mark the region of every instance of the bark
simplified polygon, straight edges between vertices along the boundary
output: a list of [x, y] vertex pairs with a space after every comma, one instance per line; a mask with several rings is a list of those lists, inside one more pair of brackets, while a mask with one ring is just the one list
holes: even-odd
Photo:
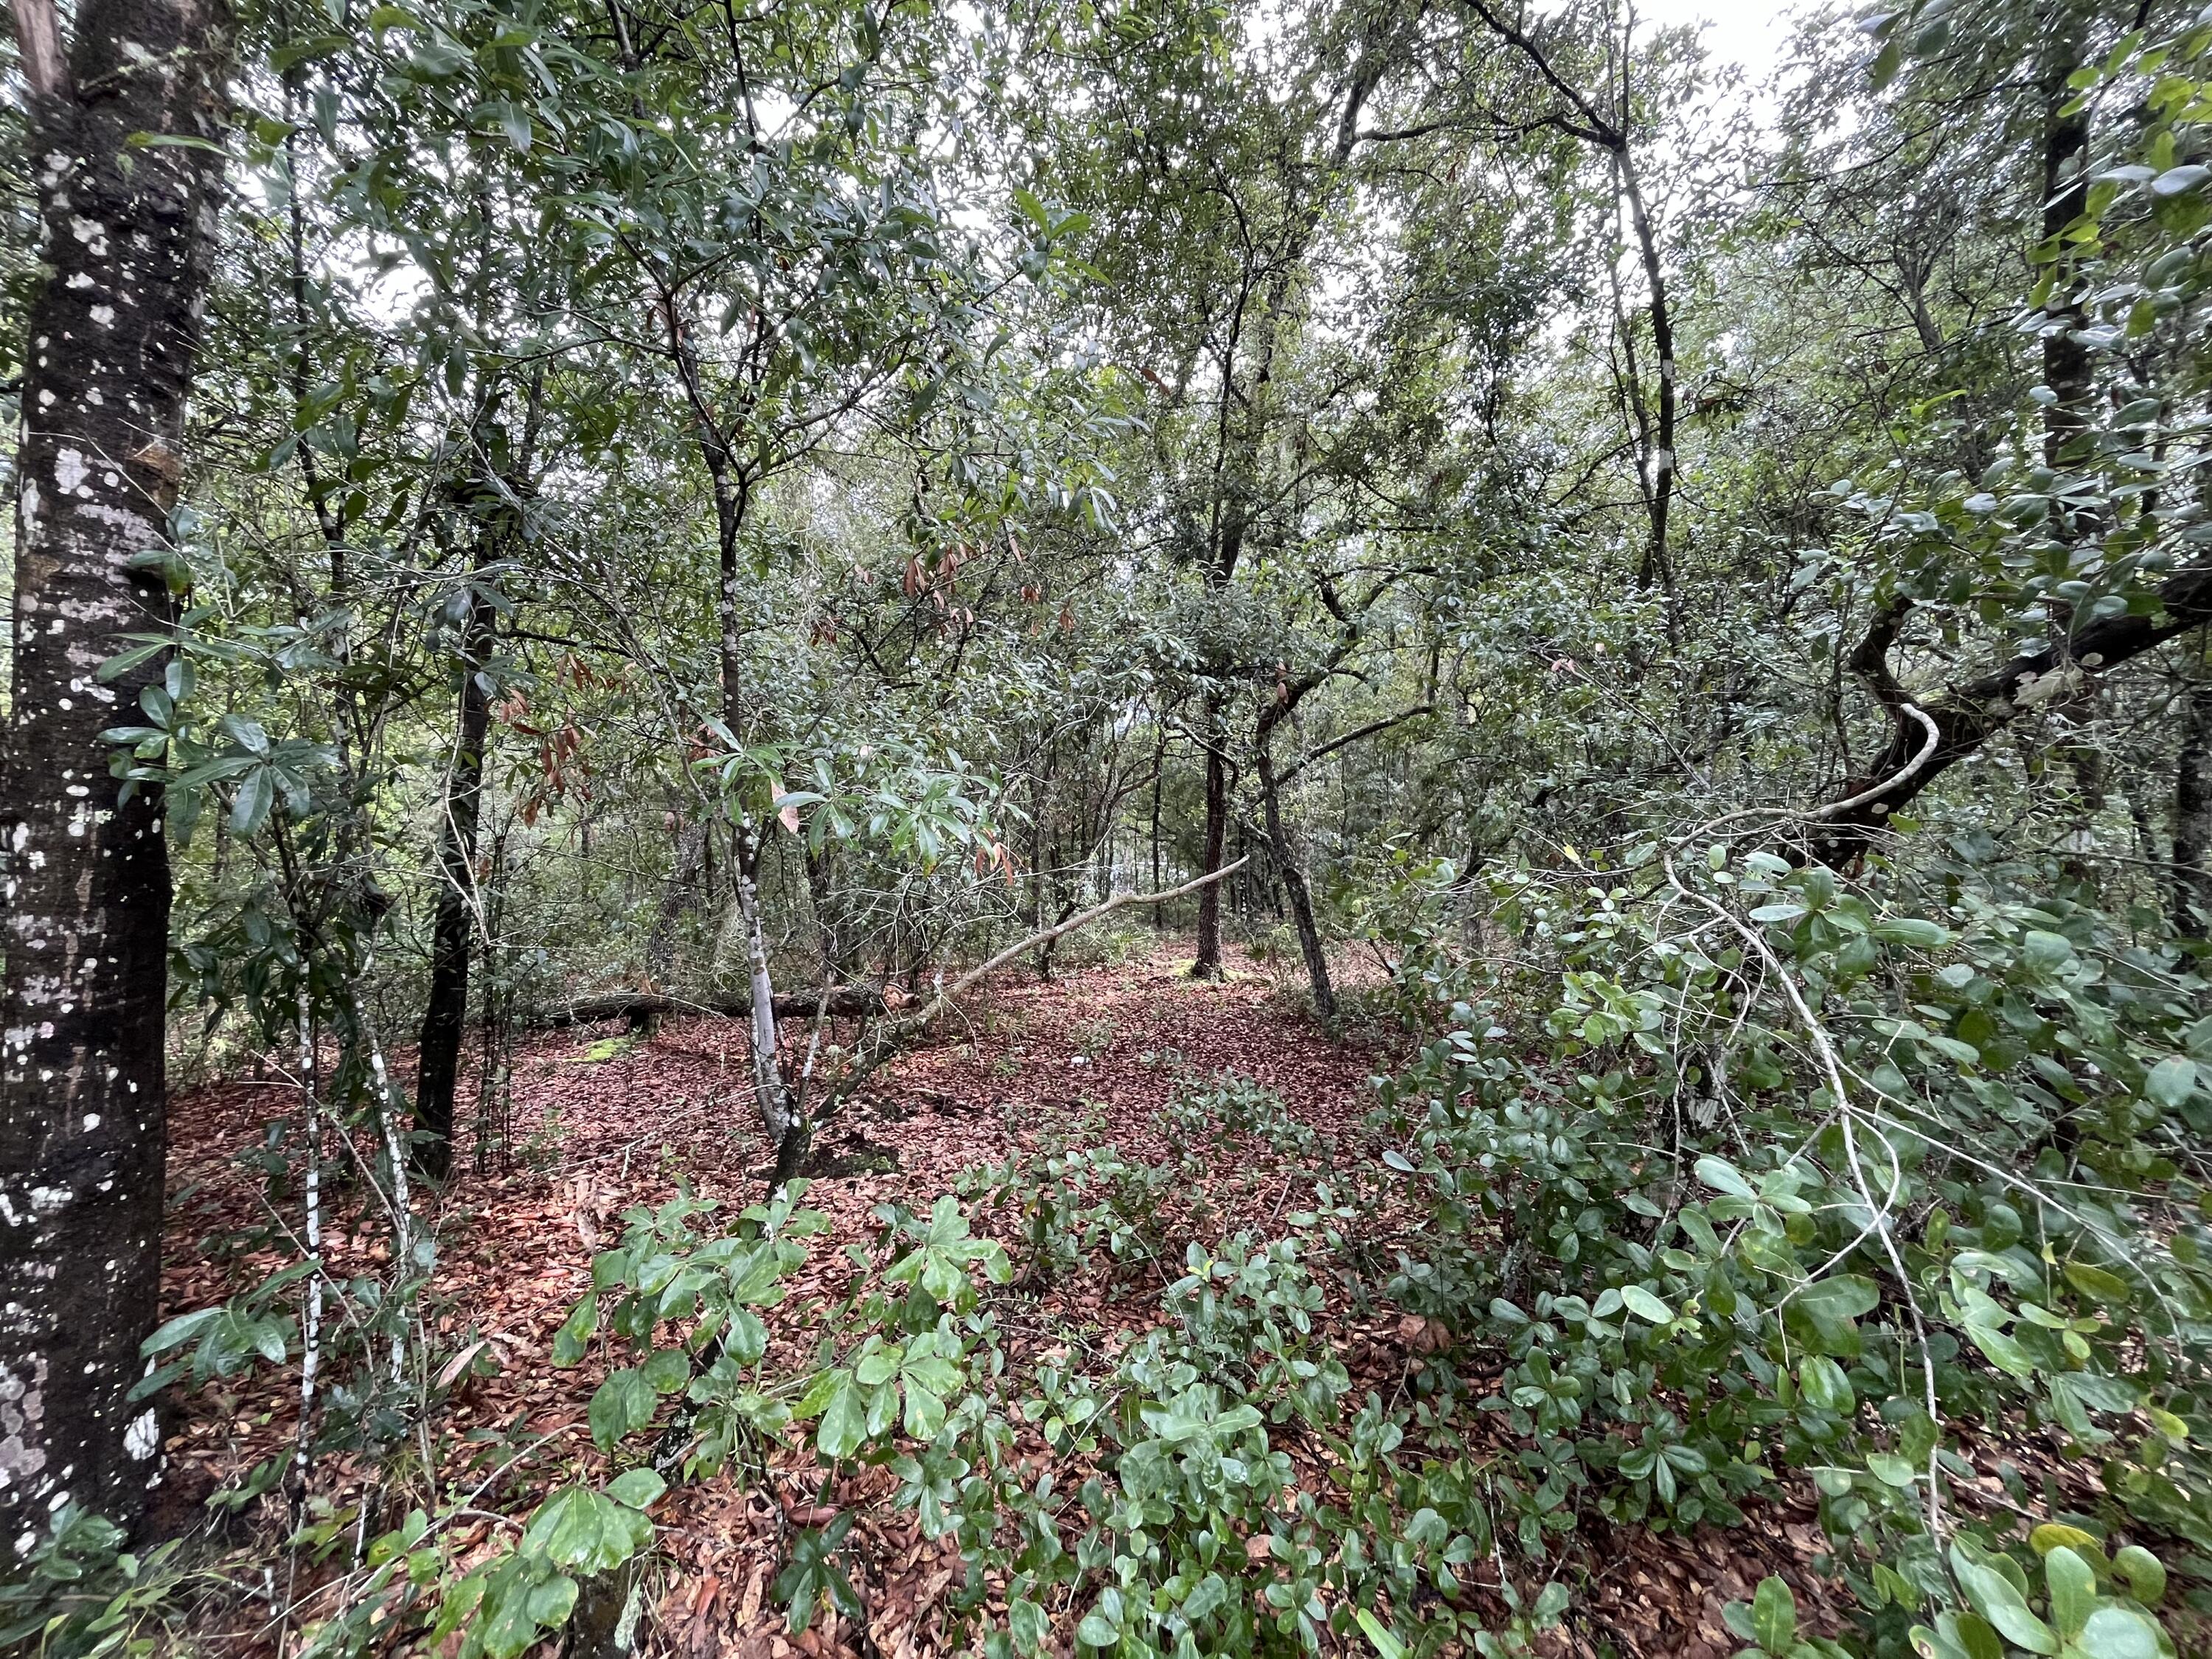
[[2174, 801], [2172, 912], [2176, 933], [2200, 940], [2212, 935], [2212, 672], [2201, 659], [2196, 665], [2185, 703], [2183, 737], [2178, 761]]
[[[455, 744], [447, 787], [439, 844], [440, 889], [433, 930], [429, 988], [421, 1029], [414, 1123], [420, 1137], [412, 1151], [419, 1174], [442, 1182], [451, 1166], [454, 1103], [459, 1056], [467, 1021], [470, 964], [478, 900], [474, 872], [490, 699], [483, 679], [494, 643], [495, 611], [478, 586], [471, 585], [458, 659], [461, 679]], [[480, 544], [476, 572], [480, 579], [492, 549], [489, 536]]]
[[1326, 952], [1315, 918], [1309, 886], [1283, 824], [1279, 807], [1279, 788], [1268, 750], [1263, 745], [1257, 754], [1257, 767], [1261, 787], [1266, 830], [1270, 852], [1279, 873], [1297, 935], [1319, 1016], [1325, 1021], [1334, 1019], [1337, 1009]]
[[[1220, 869], [1225, 852], [1228, 814], [1228, 766], [1219, 746], [1222, 731], [1218, 702], [1209, 699], [1210, 726], [1206, 762], [1204, 846], [1200, 873], [1210, 876]], [[1222, 976], [1221, 941], [1221, 884], [1210, 882], [1199, 894], [1197, 951], [1192, 971], [1194, 977], [1216, 980]]]
[[[137, 695], [162, 675], [158, 658], [101, 683], [95, 671], [124, 647], [119, 635], [167, 629], [171, 604], [159, 574], [131, 568], [132, 556], [167, 544], [181, 463], [185, 409], [212, 254], [222, 158], [204, 149], [223, 137], [229, 18], [218, 0], [82, 0], [66, 63], [52, 0], [14, 0], [31, 101], [28, 143], [41, 224], [43, 283], [29, 305], [18, 459], [13, 693], [0, 779], [0, 844], [7, 848], [5, 969], [0, 988], [0, 1561], [26, 1553], [56, 1507], [71, 1498], [131, 1524], [159, 1473], [156, 1411], [125, 1397], [143, 1369], [137, 1349], [157, 1314], [165, 1133], [163, 1028], [170, 884], [159, 791], [142, 784], [119, 800], [100, 732], [135, 720]], [[137, 133], [172, 135], [191, 143], [130, 147]]]
[[734, 885], [740, 921], [745, 934], [750, 969], [750, 1044], [756, 1097], [764, 1131], [777, 1152], [776, 1186], [794, 1176], [807, 1138], [781, 1076], [777, 1054], [776, 1012], [757, 883], [763, 844], [749, 826], [739, 826]]
[[646, 973], [653, 983], [664, 988], [673, 982], [678, 927], [684, 913], [696, 901], [698, 883], [705, 864], [708, 832], [708, 823], [701, 820], [686, 826], [678, 841], [677, 862], [665, 887], [645, 948]]
[[119, 802], [100, 732], [134, 720], [138, 691], [162, 678], [158, 659], [101, 684], [94, 672], [133, 634], [165, 630], [171, 605], [159, 574], [130, 568], [134, 553], [166, 545], [184, 448], [184, 413], [212, 254], [222, 156], [185, 146], [127, 147], [134, 132], [220, 142], [230, 21], [216, 0], [83, 0], [66, 63], [50, 0], [15, 0], [28, 90], [45, 280], [29, 309], [15, 513], [15, 640], [6, 755], [0, 763], [0, 844], [7, 848], [7, 966], [0, 987], [0, 1549], [21, 1556], [65, 1497], [129, 1523], [160, 1474], [155, 1409], [126, 1401], [159, 1300], [165, 1105], [161, 1058], [170, 890], [159, 791], [142, 785]]
[[[2161, 608], [2151, 614], [2108, 617], [2032, 653], [2020, 655], [1993, 672], [1924, 699], [1908, 699], [1887, 665], [1887, 652], [1901, 630], [1906, 612], [1901, 605], [1882, 613], [1853, 657], [1853, 666], [1895, 719], [1891, 739], [1864, 778], [1846, 784], [1841, 794], [1851, 805], [1825, 809], [1820, 831], [1808, 848], [1810, 856], [1832, 866], [1845, 863], [1863, 851], [1873, 834], [1950, 767], [1974, 754], [2021, 715], [2079, 695], [2085, 682], [2212, 619], [2212, 562], [2191, 566], [2168, 576], [2159, 590]], [[1928, 738], [1924, 726], [1904, 712], [1908, 700], [1936, 725], [1935, 746], [1924, 762], [1914, 764]], [[1874, 787], [1892, 777], [1899, 780], [1889, 787]]]
[[1656, 234], [1642, 195], [1640, 182], [1625, 131], [1617, 134], [1612, 144], [1650, 295], [1649, 313], [1658, 362], [1656, 431], [1644, 457], [1650, 534], [1638, 576], [1639, 586], [1649, 586], [1656, 578], [1672, 582], [1668, 550], [1668, 526], [1676, 474], [1677, 376], [1674, 339], [1662, 254]]

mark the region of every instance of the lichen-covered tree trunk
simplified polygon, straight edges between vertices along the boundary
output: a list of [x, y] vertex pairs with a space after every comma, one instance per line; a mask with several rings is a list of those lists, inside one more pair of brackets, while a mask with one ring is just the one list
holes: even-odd
[[17, 40], [31, 102], [28, 143], [41, 219], [43, 281], [29, 310], [17, 479], [13, 690], [0, 772], [0, 842], [7, 848], [5, 975], [0, 982], [0, 1564], [27, 1552], [64, 1498], [129, 1522], [158, 1477], [159, 1425], [151, 1407], [125, 1399], [143, 1368], [137, 1350], [157, 1315], [165, 1134], [163, 1030], [170, 884], [158, 792], [143, 788], [119, 803], [101, 730], [137, 720], [137, 697], [164, 672], [157, 655], [103, 684], [98, 672], [132, 634], [164, 629], [171, 614], [164, 582], [138, 556], [167, 546], [181, 459], [185, 407], [213, 248], [222, 126], [229, 22], [219, 0], [82, 0], [66, 57], [52, 0], [15, 0]]
[[757, 1102], [766, 1135], [777, 1154], [773, 1183], [779, 1187], [794, 1176], [805, 1150], [806, 1126], [797, 1115], [780, 1068], [774, 989], [757, 885], [763, 839], [748, 825], [739, 825], [733, 885], [735, 900], [746, 943], [750, 994], [750, 1045]]

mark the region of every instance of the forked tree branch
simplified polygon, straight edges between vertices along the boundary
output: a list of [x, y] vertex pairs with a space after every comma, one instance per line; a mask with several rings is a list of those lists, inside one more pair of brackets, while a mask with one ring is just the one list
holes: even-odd
[[[1903, 628], [1906, 606], [1894, 602], [1878, 614], [1867, 638], [1853, 653], [1851, 665], [1887, 708], [1895, 724], [1890, 741], [1865, 779], [1847, 787], [1852, 793], [1819, 813], [1831, 827], [1808, 849], [1817, 860], [1834, 866], [1856, 856], [1887, 820], [1952, 765], [1973, 755], [2021, 715], [2076, 691], [2084, 682], [2212, 620], [2212, 562], [2190, 566], [2170, 575], [2158, 589], [2159, 611], [2107, 617], [1933, 697], [1908, 701], [1887, 664], [1887, 653]], [[1870, 780], [1891, 780], [1879, 789], [1866, 787]]]

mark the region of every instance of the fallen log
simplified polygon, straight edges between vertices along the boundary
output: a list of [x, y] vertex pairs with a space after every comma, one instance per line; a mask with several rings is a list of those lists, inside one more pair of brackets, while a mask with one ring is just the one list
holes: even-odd
[[[704, 1012], [732, 1018], [749, 1018], [752, 1006], [749, 997], [696, 1000], [644, 992], [617, 992], [588, 996], [540, 1011], [523, 1022], [536, 1029], [556, 1029], [623, 1018], [635, 1027], [672, 1016]], [[827, 993], [827, 1014], [833, 1018], [860, 1018], [883, 1015], [886, 1006], [883, 989], [873, 986], [836, 987]], [[811, 991], [776, 994], [771, 1005], [778, 1018], [815, 1018], [824, 1000], [823, 993]]]

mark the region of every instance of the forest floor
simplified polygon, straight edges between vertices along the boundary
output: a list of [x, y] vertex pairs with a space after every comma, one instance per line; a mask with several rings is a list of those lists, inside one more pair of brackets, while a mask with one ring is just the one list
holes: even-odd
[[[598, 1464], [585, 1412], [602, 1367], [553, 1368], [552, 1334], [588, 1286], [591, 1256], [620, 1235], [624, 1209], [666, 1200], [682, 1182], [733, 1209], [762, 1198], [769, 1151], [750, 1105], [742, 1028], [707, 1016], [672, 1021], [636, 1040], [611, 1026], [532, 1034], [514, 1063], [512, 1163], [477, 1175], [464, 1167], [430, 1206], [441, 1251], [431, 1305], [454, 1386], [429, 1455], [449, 1471], [532, 1449], [483, 1504], [526, 1511], [531, 1493]], [[1361, 1142], [1372, 1076], [1403, 1059], [1407, 1039], [1378, 1031], [1332, 1043], [1251, 963], [1223, 984], [1190, 981], [1187, 942], [1167, 940], [1126, 962], [1064, 973], [1051, 985], [1011, 975], [973, 1006], [973, 1026], [951, 1025], [875, 1079], [858, 1109], [824, 1136], [806, 1204], [830, 1218], [775, 1325], [777, 1343], [805, 1368], [807, 1311], [841, 1297], [854, 1267], [844, 1250], [876, 1237], [875, 1206], [896, 1200], [921, 1212], [969, 1171], [1042, 1146], [1112, 1145], [1133, 1160], [1171, 1158], [1164, 1111], [1180, 1079], [1231, 1070], [1277, 1090], [1293, 1115], [1348, 1147]], [[890, 1474], [872, 1470], [823, 1498], [810, 1448], [796, 1431], [763, 1484], [718, 1479], [678, 1485], [656, 1508], [665, 1556], [649, 1650], [683, 1657], [915, 1659], [945, 1648], [945, 1596], [960, 1566], [889, 1502]], [[1589, 1523], [1568, 1570], [1577, 1590], [1568, 1628], [1544, 1639], [1552, 1654], [1716, 1659], [1737, 1649], [1720, 1614], [1771, 1571], [1791, 1580], [1813, 1628], [1834, 1629], [1836, 1589], [1814, 1569], [1823, 1546], [1807, 1492], [1762, 1505], [1747, 1528], [1668, 1536]], [[270, 1201], [257, 1158], [271, 1122], [292, 1111], [289, 1085], [273, 1080], [210, 1084], [173, 1103], [167, 1311], [185, 1311], [230, 1296], [296, 1256], [297, 1194]], [[297, 1372], [267, 1370], [182, 1399], [168, 1439], [170, 1522], [179, 1525], [219, 1484], [289, 1444], [297, 1425]], [[1161, 1285], [1181, 1271], [1181, 1239], [1158, 1273], [1087, 1272], [1052, 1285], [1007, 1331], [1010, 1363], [1077, 1328], [1109, 1353], [1158, 1322]], [[868, 1609], [865, 1630], [827, 1613], [794, 1644], [769, 1590], [789, 1526], [823, 1524], [836, 1507], [859, 1511], [847, 1553]], [[1333, 1295], [1324, 1328], [1362, 1393], [1392, 1394], [1429, 1364], [1495, 1373], [1486, 1356], [1439, 1346], [1438, 1328]], [[1310, 1201], [1312, 1176], [1255, 1146], [1225, 1152], [1183, 1212], [1208, 1243]], [[357, 1188], [333, 1190], [326, 1252], [341, 1271], [374, 1271], [390, 1247]], [[343, 1509], [387, 1486], [381, 1472], [337, 1458], [317, 1480]], [[234, 1522], [239, 1540], [281, 1536], [283, 1511], [273, 1496]], [[450, 1541], [465, 1555], [491, 1550], [501, 1522], [486, 1515]], [[260, 1247], [223, 1249], [210, 1242], [258, 1229]], [[267, 1626], [237, 1650], [270, 1646]]]

